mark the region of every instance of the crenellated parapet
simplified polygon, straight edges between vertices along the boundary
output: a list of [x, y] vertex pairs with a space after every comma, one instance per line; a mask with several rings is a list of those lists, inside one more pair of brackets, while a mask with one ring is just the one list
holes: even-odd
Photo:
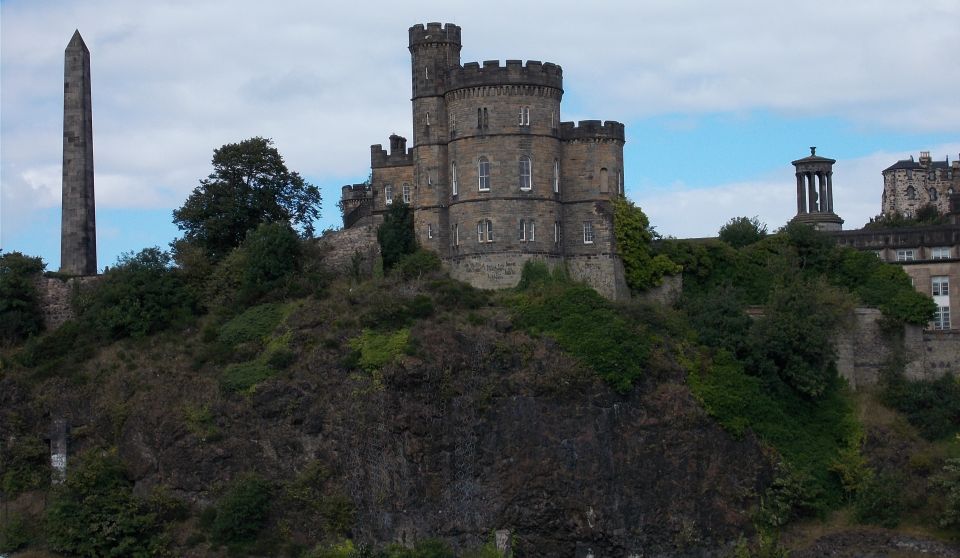
[[403, 166], [409, 166], [413, 164], [413, 149], [406, 149], [406, 138], [394, 134], [390, 136], [390, 150], [389, 154], [380, 144], [371, 145], [371, 168], [379, 168]]
[[615, 140], [625, 142], [625, 132], [624, 125], [616, 121], [584, 120], [577, 123], [571, 122], [560, 122], [560, 134], [562, 139], [566, 141]]
[[453, 43], [459, 45], [461, 44], [461, 27], [451, 23], [442, 24], [438, 22], [430, 22], [425, 25], [421, 24], [417, 24], [409, 28], [409, 46], [442, 43]]
[[559, 65], [531, 60], [524, 65], [521, 60], [507, 60], [505, 66], [501, 66], [500, 60], [483, 61], [483, 66], [476, 62], [471, 62], [450, 69], [447, 78], [448, 90], [482, 86], [521, 85], [544, 86], [562, 90], [562, 69]]

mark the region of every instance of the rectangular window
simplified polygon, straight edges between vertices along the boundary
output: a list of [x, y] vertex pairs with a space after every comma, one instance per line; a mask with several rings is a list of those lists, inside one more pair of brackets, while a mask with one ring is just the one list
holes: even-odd
[[951, 258], [951, 247], [933, 247], [931, 255], [932, 259], [947, 259]]
[[555, 159], [553, 170], [553, 193], [559, 193], [560, 189], [560, 168], [559, 161]]
[[402, 195], [403, 203], [407, 204], [411, 204], [411, 190], [409, 184], [403, 184], [402, 189]]
[[489, 220], [485, 220], [478, 222], [477, 226], [478, 236], [478, 242], [493, 242], [494, 239], [492, 222]]
[[528, 226], [529, 230], [528, 237], [528, 241], [530, 242], [534, 242], [535, 240], [535, 225], [533, 221], [529, 221]]
[[896, 261], [915, 261], [915, 250], [911, 249], [898, 249], [896, 253]]
[[478, 163], [478, 186], [480, 191], [490, 191], [490, 163], [485, 157], [481, 157]]
[[950, 310], [949, 306], [938, 306], [934, 316], [933, 326], [935, 330], [947, 330], [951, 328], [950, 314]]
[[556, 128], [556, 116], [555, 111], [551, 111], [550, 120], [550, 124], [551, 128]]
[[519, 110], [519, 117], [518, 122], [519, 126], [530, 126], [530, 106], [522, 106]]
[[559, 221], [556, 221], [554, 225], [554, 240], [555, 244], [559, 244], [560, 238], [560, 225]]
[[458, 246], [459, 244], [459, 225], [455, 223], [454, 229], [455, 227], [455, 235], [454, 233], [455, 245]]
[[520, 219], [519, 224], [518, 237], [521, 242], [533, 242], [535, 239], [535, 226], [533, 221], [529, 220], [524, 220]]
[[455, 161], [451, 165], [451, 175], [452, 195], [457, 197], [458, 193], [458, 185], [457, 166]]
[[425, 115], [425, 125], [429, 127], [431, 124], [430, 117], [430, 113], [428, 110]]
[[482, 128], [483, 126], [482, 109], [478, 107], [477, 112], [477, 126], [478, 128]]
[[432, 224], [428, 224], [427, 227], [427, 237], [430, 239], [434, 238], [433, 237], [433, 233]]
[[521, 190], [528, 191], [532, 189], [532, 167], [530, 158], [526, 156], [522, 156], [519, 160], [519, 167], [518, 171], [519, 177], [519, 186]]
[[949, 295], [949, 278], [946, 276], [936, 276], [931, 278], [932, 288], [932, 296], [945, 296]]
[[385, 204], [390, 206], [393, 202], [393, 190], [392, 185], [385, 185], [384, 190]]
[[622, 170], [618, 170], [617, 178], [619, 193], [620, 195], [624, 195], [624, 189], [623, 174]]
[[593, 226], [592, 222], [583, 222], [583, 244], [594, 244], [594, 235]]

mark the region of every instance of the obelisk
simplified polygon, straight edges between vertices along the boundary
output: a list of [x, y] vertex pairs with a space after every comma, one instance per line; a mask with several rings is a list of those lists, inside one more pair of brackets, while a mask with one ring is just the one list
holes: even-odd
[[61, 272], [73, 275], [95, 275], [97, 270], [95, 212], [90, 54], [79, 32], [75, 32], [65, 50], [64, 83], [63, 161], [62, 172]]

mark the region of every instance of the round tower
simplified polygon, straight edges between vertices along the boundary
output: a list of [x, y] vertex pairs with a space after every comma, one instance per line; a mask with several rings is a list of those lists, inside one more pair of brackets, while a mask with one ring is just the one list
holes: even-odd
[[446, 92], [449, 71], [460, 65], [461, 29], [456, 24], [431, 22], [426, 25], [418, 24], [409, 28], [409, 50], [411, 54], [412, 85], [414, 185], [413, 206], [415, 210], [415, 225], [417, 237], [421, 245], [445, 256], [448, 243], [446, 233], [449, 227], [444, 208], [449, 187], [447, 171], [447, 142], [449, 137], [447, 111], [444, 96]]
[[797, 214], [792, 221], [810, 224], [819, 230], [830, 231], [837, 231], [842, 230], [843, 220], [834, 213], [833, 200], [832, 167], [836, 160], [815, 155], [816, 147], [810, 147], [811, 152], [810, 156], [791, 162], [796, 168], [797, 192]]

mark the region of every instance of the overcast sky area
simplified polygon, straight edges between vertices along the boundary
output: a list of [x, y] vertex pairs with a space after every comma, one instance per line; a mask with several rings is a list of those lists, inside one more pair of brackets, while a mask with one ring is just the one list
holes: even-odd
[[341, 185], [363, 181], [369, 173], [369, 145], [387, 142], [391, 132], [411, 137], [408, 26], [432, 21], [453, 22], [463, 27], [462, 62], [513, 59], [551, 61], [564, 67], [563, 120], [617, 120], [626, 124], [625, 179], [628, 196], [643, 208], [661, 234], [682, 237], [711, 236], [732, 216], [757, 216], [774, 230], [796, 214], [795, 179], [790, 161], [804, 157], [815, 144], [818, 155], [834, 158], [835, 209], [850, 230], [880, 212], [881, 171], [898, 160], [928, 150], [937, 161], [960, 156], [960, 24], [960, 0], [728, 1], [629, 0], [620, 2], [546, 1], [340, 3], [308, 1], [175, 0], [0, 0], [0, 249], [42, 256], [51, 271], [59, 268], [63, 86], [63, 51], [75, 29], [79, 29], [91, 53], [99, 267], [113, 264], [120, 253], [166, 245], [179, 235], [170, 215], [209, 172], [213, 149], [254, 136], [272, 137], [288, 166], [322, 189], [324, 200], [319, 230], [342, 224], [336, 206]]

